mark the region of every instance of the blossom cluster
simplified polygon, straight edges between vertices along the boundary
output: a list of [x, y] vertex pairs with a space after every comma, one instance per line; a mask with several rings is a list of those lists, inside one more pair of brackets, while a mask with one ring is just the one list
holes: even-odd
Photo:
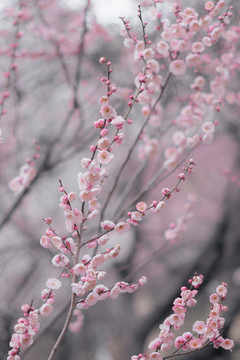
[[36, 160], [40, 159], [40, 155], [39, 153], [40, 147], [37, 141], [35, 139], [33, 142], [35, 146], [35, 150], [33, 155], [31, 157], [26, 159], [26, 164], [22, 165], [19, 170], [19, 175], [15, 177], [9, 181], [9, 186], [10, 190], [15, 194], [13, 195], [17, 195], [20, 193], [25, 189], [29, 187], [32, 181], [35, 177], [37, 173], [35, 165], [36, 165]]
[[[231, 5], [224, 10], [226, 4], [224, 0], [219, 0], [214, 3], [210, 1], [206, 3], [202, 13], [191, 7], [183, 8], [178, 4], [174, 3], [171, 10], [175, 17], [175, 22], [163, 17], [161, 10], [161, 2], [156, 1], [153, 6], [150, 2], [144, 1], [143, 5], [147, 7], [150, 22], [157, 22], [156, 37], [153, 43], [145, 32], [146, 22], [144, 22], [144, 41], [132, 35], [129, 21], [124, 19], [125, 28], [120, 32], [124, 39], [124, 45], [133, 52], [134, 61], [143, 60], [145, 65], [143, 71], [138, 74], [135, 80], [135, 86], [139, 86], [141, 79], [141, 92], [137, 99], [142, 106], [142, 114], [147, 117], [151, 116], [148, 122], [150, 126], [143, 134], [141, 146], [139, 146], [139, 157], [144, 158], [156, 158], [159, 153], [161, 138], [156, 137], [154, 129], [159, 127], [164, 114], [161, 106], [156, 99], [164, 91], [166, 83], [171, 76], [180, 77], [194, 75], [187, 94], [178, 99], [184, 104], [170, 126], [174, 128], [172, 135], [172, 144], [167, 146], [164, 151], [164, 168], [168, 170], [175, 168], [184, 152], [198, 146], [202, 143], [208, 144], [212, 142], [218, 123], [216, 117], [221, 108], [226, 92], [226, 88], [231, 82], [230, 75], [233, 67], [238, 67], [237, 63], [233, 64], [234, 53], [238, 36], [238, 29], [229, 25], [233, 14]], [[214, 57], [212, 50], [223, 38], [229, 46], [224, 49], [220, 57]], [[210, 71], [212, 75], [209, 90], [206, 79]]]
[[38, 332], [40, 328], [39, 315], [46, 317], [52, 313], [53, 307], [52, 305], [55, 303], [55, 295], [54, 291], [60, 288], [62, 284], [60, 280], [53, 278], [49, 278], [46, 283], [46, 288], [42, 290], [41, 295], [41, 299], [44, 301], [40, 308], [35, 308], [32, 304], [24, 304], [21, 308], [23, 312], [23, 317], [19, 318], [17, 323], [14, 327], [14, 331], [15, 331], [12, 335], [11, 340], [9, 344], [12, 349], [8, 353], [7, 360], [21, 360], [20, 352], [26, 349], [33, 344], [33, 338]]
[[150, 360], [155, 359], [164, 360], [164, 356], [158, 351], [162, 352], [169, 351], [174, 346], [175, 350], [172, 350], [171, 356], [184, 354], [184, 351], [190, 351], [198, 350], [204, 347], [212, 344], [215, 348], [222, 347], [223, 349], [232, 351], [234, 344], [233, 340], [226, 338], [225, 339], [221, 336], [221, 332], [225, 323], [225, 319], [221, 316], [221, 312], [226, 312], [228, 307], [222, 304], [227, 294], [227, 284], [223, 283], [216, 288], [216, 292], [210, 295], [209, 299], [211, 307], [208, 317], [206, 321], [198, 320], [193, 323], [192, 332], [188, 331], [179, 336], [175, 335], [174, 331], [179, 331], [185, 322], [187, 307], [194, 307], [197, 303], [195, 297], [198, 293], [198, 288], [202, 283], [204, 278], [203, 275], [196, 275], [188, 281], [192, 286], [189, 288], [183, 286], [179, 297], [174, 300], [172, 309], [173, 313], [166, 318], [163, 323], [159, 325], [160, 331], [159, 336], [150, 342], [148, 347], [152, 351], [151, 354], [140, 354], [132, 356], [130, 360]]

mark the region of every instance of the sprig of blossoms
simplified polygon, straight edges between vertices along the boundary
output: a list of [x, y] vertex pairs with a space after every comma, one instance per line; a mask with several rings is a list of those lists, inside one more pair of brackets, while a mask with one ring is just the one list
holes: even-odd
[[[222, 347], [223, 349], [232, 351], [234, 345], [234, 341], [228, 338], [224, 339], [221, 335], [225, 320], [224, 318], [220, 316], [220, 313], [227, 311], [227, 306], [221, 305], [227, 294], [227, 284], [223, 283], [216, 288], [216, 293], [211, 294], [209, 300], [211, 304], [210, 312], [206, 321], [198, 320], [193, 323], [192, 332], [188, 331], [179, 336], [176, 337], [175, 332], [180, 330], [184, 323], [187, 311], [187, 307], [194, 307], [197, 303], [195, 297], [198, 293], [198, 289], [204, 279], [203, 275], [196, 275], [191, 279], [189, 280], [190, 288], [183, 286], [179, 297], [174, 300], [172, 309], [173, 313], [165, 319], [163, 323], [159, 325], [160, 331], [159, 336], [149, 343], [149, 349], [152, 351], [151, 354], [140, 354], [132, 356], [130, 360], [149, 360], [156, 359], [163, 360], [169, 357], [173, 358], [180, 355], [187, 354], [212, 344], [215, 348]], [[165, 358], [162, 352], [168, 351], [173, 347], [176, 348]]]
[[40, 159], [40, 155], [39, 153], [40, 147], [37, 141], [35, 139], [33, 142], [35, 146], [35, 150], [32, 156], [31, 157], [26, 159], [26, 164], [25, 164], [21, 166], [19, 171], [19, 175], [15, 177], [9, 181], [9, 186], [10, 190], [15, 194], [13, 195], [17, 195], [30, 186], [32, 181], [35, 177], [37, 173], [35, 166], [36, 164], [36, 160]]

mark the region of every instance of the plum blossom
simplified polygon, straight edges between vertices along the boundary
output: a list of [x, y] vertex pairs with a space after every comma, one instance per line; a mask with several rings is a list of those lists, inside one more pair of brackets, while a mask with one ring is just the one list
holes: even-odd
[[49, 278], [46, 283], [46, 286], [51, 289], [59, 289], [62, 285], [61, 281], [59, 279], [53, 278]]
[[119, 222], [117, 225], [116, 223], [115, 230], [118, 234], [123, 234], [127, 232], [130, 228], [130, 225], [128, 223], [124, 222]]
[[97, 159], [98, 160], [100, 164], [106, 165], [107, 164], [113, 159], [114, 155], [109, 152], [110, 151], [105, 150], [101, 150], [98, 152]]
[[180, 60], [176, 60], [171, 63], [169, 68], [170, 72], [174, 74], [174, 75], [181, 76], [185, 74], [186, 70], [186, 66], [184, 62], [185, 61]]

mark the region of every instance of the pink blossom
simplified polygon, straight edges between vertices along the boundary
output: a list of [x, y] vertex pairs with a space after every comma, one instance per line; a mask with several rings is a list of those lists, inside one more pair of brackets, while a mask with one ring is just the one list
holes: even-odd
[[196, 20], [191, 21], [189, 25], [189, 28], [191, 32], [195, 33], [201, 30], [201, 26], [198, 20], [194, 19]]
[[154, 350], [158, 348], [161, 344], [161, 339], [159, 338], [155, 338], [154, 340], [150, 342], [148, 346], [150, 350]]
[[116, 117], [117, 114], [115, 110], [109, 105], [105, 105], [101, 107], [100, 112], [104, 119], [108, 119]]
[[115, 228], [115, 223], [109, 220], [104, 220], [106, 221], [101, 222], [101, 226], [103, 230], [109, 230], [107, 231], [112, 230]]
[[199, 53], [203, 52], [205, 48], [203, 43], [201, 42], [196, 42], [192, 44], [192, 52], [195, 53]]
[[105, 150], [101, 150], [98, 152], [97, 159], [99, 162], [99, 163], [104, 165], [107, 164], [113, 159], [114, 155], [109, 152], [110, 151]]
[[209, 122], [204, 122], [201, 127], [202, 131], [206, 134], [210, 134], [214, 133], [215, 129], [215, 125], [211, 122], [207, 121]]
[[89, 265], [89, 268], [94, 269], [98, 267], [104, 263], [105, 259], [104, 260], [104, 255], [102, 254], [96, 254], [98, 255], [94, 256]]
[[184, 337], [183, 336], [179, 336], [175, 339], [174, 344], [174, 345], [177, 350], [180, 346], [182, 350], [187, 349], [188, 349], [188, 345], [187, 344], [183, 345], [186, 341]]
[[11, 355], [7, 357], [7, 360], [21, 360], [21, 357], [18, 355]]
[[167, 57], [169, 54], [169, 46], [167, 42], [162, 40], [163, 41], [158, 42], [157, 45], [157, 49], [158, 53], [165, 57]]
[[124, 222], [119, 222], [115, 227], [115, 231], [120, 234], [124, 234], [125, 233], [130, 229], [130, 225], [128, 223]]
[[80, 190], [85, 190], [89, 187], [89, 183], [86, 179], [86, 178], [85, 174], [84, 174], [80, 172], [79, 172], [77, 176], [78, 185]]
[[202, 345], [202, 341], [198, 338], [193, 338], [191, 341], [190, 339], [189, 346], [191, 349], [197, 349], [201, 348], [203, 344]]
[[85, 294], [85, 290], [83, 286], [82, 282], [77, 282], [79, 283], [73, 283], [71, 284], [72, 290], [72, 292], [76, 294], [78, 296], [83, 295]]
[[85, 265], [83, 263], [79, 263], [75, 265], [73, 269], [74, 273], [77, 275], [81, 275], [81, 276], [86, 274], [87, 269]]
[[93, 193], [90, 191], [86, 190], [82, 190], [81, 192], [80, 190], [79, 198], [80, 196], [81, 200], [85, 202], [90, 201], [93, 199]]
[[40, 308], [39, 311], [40, 309], [40, 314], [43, 316], [49, 316], [52, 312], [53, 308], [51, 304], [45, 303], [47, 304], [43, 304]]
[[121, 116], [117, 116], [111, 121], [111, 125], [112, 124], [116, 126], [121, 126], [125, 123], [125, 119]]
[[109, 295], [111, 299], [115, 299], [119, 296], [121, 292], [119, 287], [115, 285], [111, 290]]
[[197, 287], [203, 283], [203, 279], [204, 279], [203, 275], [195, 275], [192, 280], [192, 285], [195, 287]]
[[214, 7], [214, 2], [212, 1], [207, 1], [207, 4], [206, 2], [204, 6], [206, 11], [211, 11]]
[[147, 61], [147, 66], [150, 67], [151, 72], [154, 72], [156, 74], [160, 71], [160, 67], [158, 62], [154, 59], [151, 59]]
[[161, 211], [166, 207], [166, 203], [164, 201], [160, 201], [157, 205], [156, 208], [157, 212]]
[[194, 54], [190, 53], [191, 54], [187, 55], [186, 59], [185, 59], [188, 66], [189, 67], [196, 67], [200, 65], [202, 61], [200, 56], [198, 54]]
[[62, 285], [61, 281], [59, 279], [53, 278], [49, 278], [46, 283], [46, 286], [51, 289], [59, 289]]
[[21, 323], [19, 323], [14, 326], [14, 331], [19, 334], [23, 334], [26, 330], [27, 329], [25, 324]]
[[153, 352], [152, 354], [151, 352], [151, 356], [150, 354], [149, 360], [163, 360], [162, 356], [158, 353], [157, 352]]
[[134, 47], [134, 43], [133, 39], [127, 38], [125, 38], [123, 42], [124, 46], [127, 48], [133, 48]]
[[40, 240], [40, 243], [42, 247], [47, 248], [51, 248], [52, 246], [51, 242], [49, 237], [45, 236], [42, 236]]
[[223, 284], [218, 286], [216, 290], [217, 294], [223, 298], [225, 298], [227, 294], [227, 288], [224, 283]]
[[198, 333], [199, 334], [204, 334], [206, 326], [204, 322], [202, 321], [196, 321], [193, 325], [192, 329], [193, 331]]
[[52, 264], [57, 267], [61, 267], [62, 268], [69, 264], [69, 258], [65, 255], [64, 254], [58, 255], [59, 254], [55, 255], [52, 259]]
[[136, 204], [136, 209], [140, 212], [145, 212], [147, 208], [147, 204], [144, 202], [140, 202]]
[[131, 219], [135, 221], [141, 221], [142, 219], [142, 214], [140, 212], [136, 211], [134, 212], [132, 212], [131, 215]]
[[107, 243], [109, 241], [109, 237], [106, 233], [105, 235], [103, 235], [100, 237], [99, 237], [97, 241], [99, 245], [103, 245]]
[[213, 135], [211, 134], [204, 134], [202, 137], [202, 142], [205, 144], [211, 144], [213, 140]]
[[234, 341], [230, 339], [227, 338], [225, 339], [221, 342], [221, 346], [223, 349], [232, 351], [234, 347]]
[[154, 52], [152, 48], [148, 48], [144, 50], [143, 53], [143, 58], [146, 60], [152, 59], [154, 56]]
[[172, 37], [171, 31], [170, 28], [166, 27], [162, 33], [161, 36], [162, 37], [164, 41], [169, 41], [167, 42], [171, 41]]
[[9, 183], [9, 186], [10, 190], [14, 192], [15, 195], [19, 194], [24, 188], [24, 186], [22, 184], [22, 178], [20, 176], [16, 176], [18, 177], [14, 177]]
[[169, 69], [174, 75], [181, 76], [185, 74], [186, 70], [186, 66], [184, 62], [185, 61], [180, 60], [177, 60], [173, 61], [170, 65]]
[[111, 142], [109, 138], [108, 137], [104, 137], [100, 139], [99, 139], [97, 143], [98, 149], [103, 150], [103, 149], [107, 149], [110, 146]]
[[151, 114], [151, 110], [148, 106], [144, 106], [142, 109], [142, 114], [145, 116], [149, 116]]
[[90, 293], [89, 293], [86, 299], [86, 304], [89, 306], [94, 306], [99, 300], [99, 296], [96, 292], [92, 292]]
[[[172, 139], [175, 146], [180, 146], [184, 145], [185, 141], [186, 143], [186, 138], [185, 134], [181, 131], [175, 131], [173, 134]], [[171, 148], [168, 148], [168, 149], [172, 149]], [[174, 149], [176, 148], [172, 148], [173, 149]]]
[[209, 302], [210, 300], [210, 303], [214, 304], [215, 303], [219, 303], [220, 298], [218, 294], [214, 293], [215, 294], [210, 295]]
[[207, 47], [211, 47], [212, 45], [212, 40], [208, 37], [204, 37], [202, 40], [203, 44]]
[[63, 244], [62, 240], [59, 236], [55, 236], [53, 237], [52, 237], [51, 241], [54, 246], [59, 249], [62, 245]]

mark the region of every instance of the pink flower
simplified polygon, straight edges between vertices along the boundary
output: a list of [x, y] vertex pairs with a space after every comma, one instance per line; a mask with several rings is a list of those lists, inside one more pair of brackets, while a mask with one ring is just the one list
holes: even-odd
[[116, 126], [121, 126], [125, 123], [125, 119], [121, 116], [117, 116], [111, 121], [111, 125], [112, 124]]
[[49, 278], [46, 283], [46, 286], [51, 289], [59, 289], [62, 285], [61, 281], [55, 278]]
[[164, 201], [160, 201], [157, 205], [156, 207], [156, 211], [158, 212], [162, 211], [166, 206], [166, 203]]
[[19, 194], [24, 188], [24, 186], [22, 184], [22, 178], [20, 176], [16, 176], [18, 177], [14, 177], [9, 183], [9, 186], [10, 190], [14, 192], [15, 195]]
[[204, 51], [205, 47], [203, 43], [201, 42], [196, 42], [192, 44], [192, 52], [195, 53], [200, 53]]
[[107, 149], [110, 146], [111, 142], [109, 138], [108, 137], [104, 137], [100, 139], [99, 139], [97, 143], [98, 149], [103, 150], [103, 149]]
[[206, 134], [210, 134], [214, 133], [215, 129], [215, 125], [211, 122], [207, 121], [209, 122], [204, 122], [201, 127], [202, 131]]
[[124, 46], [127, 48], [133, 48], [134, 46], [134, 40], [129, 38], [125, 38], [123, 42]]
[[104, 119], [108, 119], [116, 117], [117, 113], [116, 112], [112, 107], [108, 105], [105, 105], [101, 107], [100, 112]]
[[115, 231], [120, 234], [124, 234], [125, 233], [130, 229], [130, 225], [128, 223], [124, 222], [119, 222], [115, 227]]
[[142, 219], [142, 214], [140, 212], [136, 211], [134, 212], [132, 212], [131, 215], [131, 219], [135, 221], [141, 221]]
[[[82, 201], [86, 202], [87, 201], [91, 201], [93, 198], [93, 194], [92, 192], [87, 190], [83, 190], [82, 192], [81, 190], [79, 195]], [[72, 232], [71, 230], [70, 232]]]
[[144, 202], [140, 202], [136, 204], [136, 209], [140, 212], [145, 212], [147, 208], [147, 204]]
[[186, 66], [184, 62], [185, 61], [180, 60], [176, 60], [171, 63], [169, 68], [170, 72], [171, 72], [175, 75], [180, 76], [184, 75], [186, 71]]
[[99, 162], [99, 163], [104, 165], [107, 164], [113, 159], [114, 155], [109, 152], [110, 151], [105, 150], [101, 150], [98, 152], [97, 159]]
[[112, 230], [115, 228], [115, 223], [109, 220], [104, 220], [106, 221], [101, 222], [101, 226], [103, 230], [109, 230], [107, 231]]
[[115, 285], [111, 290], [109, 295], [111, 299], [115, 299], [119, 296], [121, 292], [119, 287]]
[[152, 48], [148, 48], [144, 50], [143, 53], [143, 57], [145, 60], [149, 60], [153, 58], [154, 56], [154, 52]]
[[21, 360], [21, 357], [18, 355], [11, 355], [7, 357], [7, 360]]
[[206, 11], [211, 11], [214, 7], [215, 6], [213, 1], [207, 1], [209, 2], [205, 3], [204, 7]]
[[85, 293], [85, 288], [84, 290], [82, 282], [77, 282], [79, 283], [73, 283], [71, 284], [72, 290], [72, 292], [76, 294], [77, 296], [84, 295]]
[[221, 342], [221, 346], [223, 349], [232, 351], [234, 347], [234, 341], [230, 339], [227, 338], [225, 339]]
[[42, 236], [40, 240], [40, 243], [42, 247], [47, 248], [51, 248], [52, 246], [51, 242], [49, 237], [45, 236]]
[[99, 300], [99, 296], [96, 292], [93, 292], [89, 293], [86, 299], [86, 303], [88, 306], [92, 306], [96, 304]]
[[[185, 141], [186, 143], [186, 138], [185, 134], [181, 131], [175, 131], [173, 134], [172, 139], [175, 146], [180, 146], [184, 145]], [[173, 149], [175, 149], [174, 147]]]
[[151, 354], [149, 358], [149, 360], [163, 360], [162, 356], [158, 353], [156, 352], [155, 352]]
[[[185, 349], [184, 348], [185, 345], [183, 345], [186, 341], [183, 336], [179, 336], [175, 339], [174, 344], [175, 348], [178, 349], [181, 345], [181, 349]], [[188, 345], [187, 348], [188, 350]]]
[[219, 301], [220, 299], [218, 294], [215, 293], [211, 295], [209, 299], [210, 303], [214, 304], [215, 303], [219, 303]]
[[59, 249], [62, 245], [63, 244], [62, 239], [58, 236], [54, 236], [51, 240], [52, 243], [55, 247]]
[[218, 286], [216, 290], [217, 294], [223, 298], [225, 298], [227, 294], [227, 287], [224, 285], [227, 285], [223, 283], [223, 284]]
[[190, 340], [189, 345], [191, 349], [197, 349], [201, 348], [203, 344], [202, 345], [202, 341], [198, 338], [193, 338], [195, 339]]
[[87, 270], [86, 266], [82, 263], [79, 263], [75, 265], [73, 269], [74, 273], [74, 274], [83, 276], [84, 275], [85, 275]]
[[39, 311], [40, 309], [40, 314], [43, 316], [49, 316], [52, 312], [53, 308], [51, 304], [45, 303], [47, 304], [43, 304], [40, 308]]
[[203, 275], [199, 274], [201, 275], [197, 275], [193, 277], [192, 281], [192, 285], [195, 287], [200, 287], [198, 286], [202, 284], [204, 279]]
[[19, 334], [23, 334], [26, 330], [27, 329], [25, 325], [26, 324], [20, 323], [16, 324], [14, 327], [14, 331]]
[[99, 245], [103, 245], [107, 243], [109, 241], [109, 237], [106, 233], [105, 235], [103, 235], [99, 238], [98, 238], [97, 242]]
[[57, 267], [61, 267], [62, 268], [69, 264], [69, 259], [66, 255], [62, 254], [60, 255], [59, 254], [55, 255], [52, 259], [52, 264]]
[[205, 323], [202, 321], [196, 321], [193, 325], [192, 329], [193, 331], [198, 333], [199, 334], [204, 334], [206, 327]]

